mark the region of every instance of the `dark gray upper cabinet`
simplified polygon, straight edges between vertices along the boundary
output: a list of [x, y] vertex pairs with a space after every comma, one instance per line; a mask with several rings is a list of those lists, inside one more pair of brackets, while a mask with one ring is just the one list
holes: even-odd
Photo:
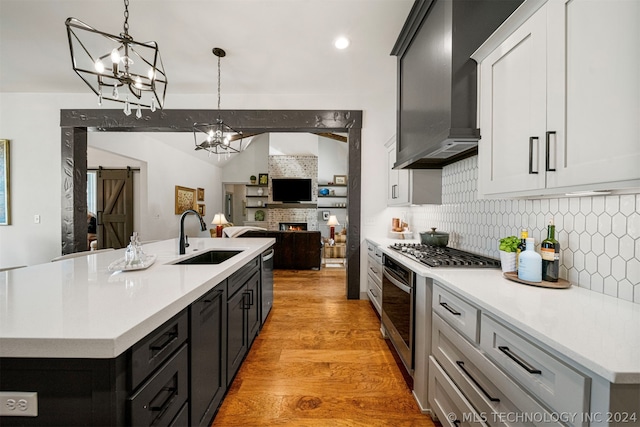
[[520, 4], [523, 0], [416, 0], [391, 53], [398, 57], [397, 159], [394, 168], [438, 168], [477, 153], [477, 144], [481, 134], [476, 121], [477, 99], [477, 66], [470, 56]]

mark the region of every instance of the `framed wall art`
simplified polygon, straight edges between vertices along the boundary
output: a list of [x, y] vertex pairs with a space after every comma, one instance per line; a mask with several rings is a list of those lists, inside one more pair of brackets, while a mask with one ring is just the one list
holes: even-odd
[[261, 185], [267, 185], [268, 183], [268, 174], [266, 174], [260, 173], [259, 175], [258, 184]]
[[347, 175], [334, 175], [334, 184], [337, 185], [347, 185]]
[[197, 201], [199, 202], [204, 201], [204, 188], [197, 188]]
[[175, 186], [175, 214], [178, 215], [189, 209], [197, 209], [196, 198], [196, 189], [188, 188], [187, 187]]
[[197, 206], [197, 210], [198, 212], [201, 216], [205, 216], [206, 212], [205, 204], [198, 204]]
[[10, 152], [9, 148], [10, 148], [9, 140], [4, 139], [0, 139], [0, 225], [10, 225]]

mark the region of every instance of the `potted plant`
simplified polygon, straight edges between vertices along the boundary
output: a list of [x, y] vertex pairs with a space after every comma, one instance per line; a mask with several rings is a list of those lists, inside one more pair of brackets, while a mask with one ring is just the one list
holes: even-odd
[[499, 246], [501, 265], [503, 272], [512, 272], [516, 271], [516, 260], [517, 248], [520, 241], [516, 236], [508, 236], [500, 239]]
[[250, 180], [251, 184], [255, 184], [257, 179], [255, 175], [251, 175], [250, 178]]

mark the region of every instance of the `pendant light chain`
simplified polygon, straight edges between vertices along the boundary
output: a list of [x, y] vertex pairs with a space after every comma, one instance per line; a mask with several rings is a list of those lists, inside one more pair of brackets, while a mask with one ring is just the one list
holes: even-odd
[[123, 26], [124, 30], [124, 35], [125, 37], [128, 36], [128, 32], [129, 26], [128, 22], [129, 14], [128, 8], [129, 4], [129, 0], [124, 0], [125, 9], [124, 14], [125, 19], [124, 22]]
[[217, 89], [218, 93], [218, 112], [220, 112], [221, 104], [221, 100], [220, 102], [221, 96], [221, 70], [221, 58], [222, 57], [218, 56], [218, 85]]

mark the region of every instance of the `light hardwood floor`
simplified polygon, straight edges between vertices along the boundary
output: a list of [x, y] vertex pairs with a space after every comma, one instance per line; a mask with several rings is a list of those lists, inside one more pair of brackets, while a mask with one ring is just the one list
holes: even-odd
[[368, 300], [347, 300], [345, 296], [345, 271], [341, 268], [324, 268], [319, 271], [297, 271], [275, 270], [273, 309], [236, 377], [212, 426], [433, 426], [432, 418], [421, 413], [379, 329], [380, 322]]

